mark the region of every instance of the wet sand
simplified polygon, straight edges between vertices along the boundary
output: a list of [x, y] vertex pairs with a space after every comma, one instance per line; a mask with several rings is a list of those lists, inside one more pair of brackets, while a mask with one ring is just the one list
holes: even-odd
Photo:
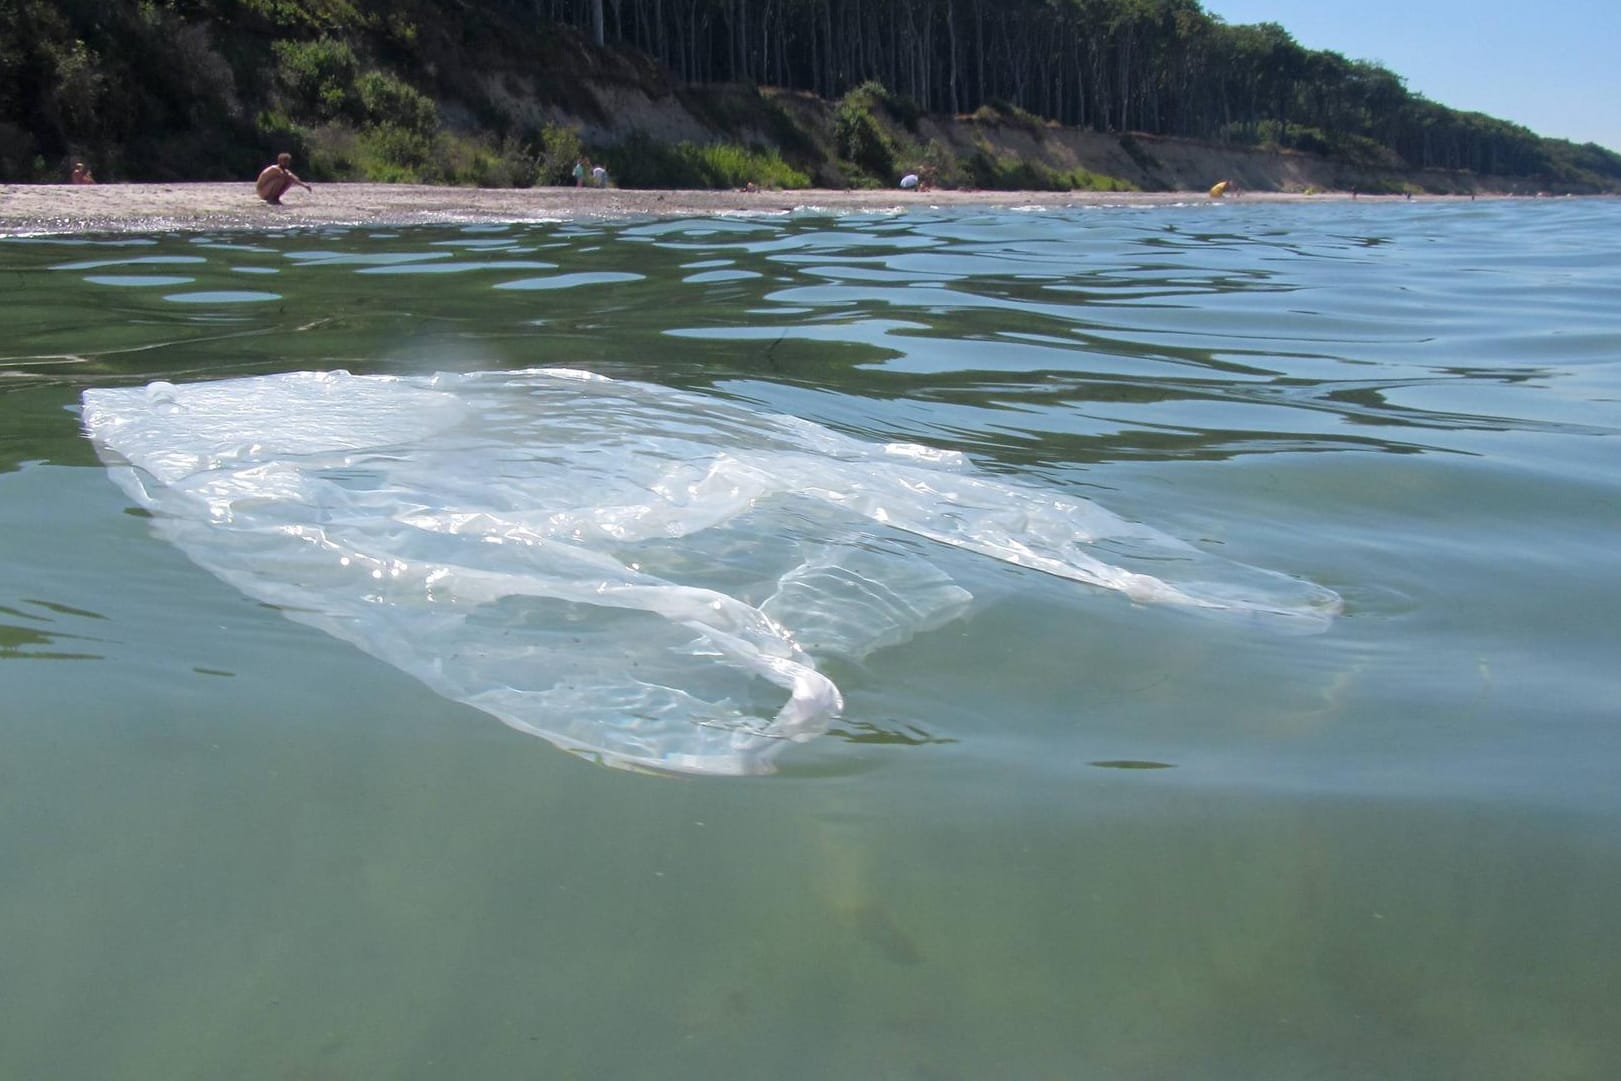
[[[22, 235], [262, 229], [327, 225], [502, 222], [789, 212], [819, 208], [833, 213], [926, 207], [1021, 206], [1140, 206], [1212, 201], [1205, 192], [1140, 193], [955, 191], [813, 190], [787, 192], [608, 190], [564, 188], [494, 189], [363, 183], [315, 184], [313, 192], [294, 188], [277, 207], [257, 200], [251, 182], [225, 183], [0, 185], [0, 235]], [[1245, 193], [1228, 201], [1303, 202], [1350, 197], [1346, 194]]]

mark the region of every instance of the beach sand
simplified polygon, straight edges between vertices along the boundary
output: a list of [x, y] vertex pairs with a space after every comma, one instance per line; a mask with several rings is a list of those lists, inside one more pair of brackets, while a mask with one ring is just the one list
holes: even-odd
[[[1018, 207], [1141, 206], [1213, 201], [1205, 192], [1137, 193], [865, 190], [743, 191], [671, 191], [567, 188], [495, 189], [364, 183], [315, 183], [313, 192], [294, 188], [277, 207], [258, 201], [251, 182], [224, 183], [0, 185], [0, 236], [262, 229], [329, 225], [499, 222], [780, 213], [820, 209], [831, 213], [981, 206]], [[1267, 192], [1229, 196], [1226, 201], [1303, 202], [1350, 197], [1344, 193], [1309, 195]]]

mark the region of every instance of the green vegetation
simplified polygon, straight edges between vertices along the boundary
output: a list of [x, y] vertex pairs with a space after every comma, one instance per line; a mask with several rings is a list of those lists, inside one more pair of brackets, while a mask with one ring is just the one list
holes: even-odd
[[[957, 115], [1038, 137], [1056, 125], [1112, 133], [1145, 173], [1155, 167], [1132, 132], [1310, 151], [1386, 176], [1438, 169], [1532, 179], [1542, 188], [1575, 191], [1621, 189], [1621, 155], [1597, 146], [1541, 138], [1521, 126], [1429, 102], [1380, 65], [1304, 48], [1277, 24], [1229, 25], [1190, 0], [811, 0], [662, 2], [653, 0], [261, 0], [0, 0], [0, 179], [62, 179], [69, 162], [82, 156], [105, 179], [217, 179], [250, 177], [276, 150], [291, 150], [314, 179], [359, 178], [489, 184], [562, 183], [579, 152], [608, 161], [623, 185], [792, 186], [814, 182], [888, 186], [902, 170], [924, 169], [936, 183], [1094, 188], [1121, 180], [950, 148], [927, 133], [930, 116]], [[647, 137], [620, 138], [628, 126], [594, 87], [679, 105], [708, 125], [714, 136], [657, 148]], [[835, 104], [802, 109], [794, 96]]]
[[995, 190], [1053, 191], [1138, 191], [1137, 186], [1123, 179], [1095, 173], [1082, 169], [1063, 171], [1023, 159], [997, 159], [982, 150], [970, 156], [962, 165], [972, 187]]
[[865, 172], [868, 181], [887, 179], [895, 173], [896, 146], [885, 130], [876, 113], [888, 96], [880, 85], [868, 82], [852, 90], [841, 99], [833, 113], [833, 130], [838, 156], [854, 167], [853, 177]]
[[983, 123], [991, 123], [1023, 130], [1033, 135], [1039, 134], [1049, 123], [1020, 107], [999, 99], [982, 105], [972, 113], [971, 119]]
[[685, 141], [673, 146], [657, 142], [642, 133], [637, 133], [604, 151], [602, 158], [613, 182], [623, 187], [642, 188], [658, 187], [723, 189], [746, 187], [797, 189], [811, 186], [809, 177], [785, 163], [775, 149], [748, 148], [734, 144], [697, 145]]

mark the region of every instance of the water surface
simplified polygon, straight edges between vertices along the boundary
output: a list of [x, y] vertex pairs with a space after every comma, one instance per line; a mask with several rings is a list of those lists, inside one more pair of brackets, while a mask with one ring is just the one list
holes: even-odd
[[[1514, 200], [1480, 203], [1248, 205], [753, 218], [4, 240], [0, 246], [0, 987], [8, 1015], [0, 1076], [117, 1078], [506, 1077], [1607, 1079], [1621, 1074], [1617, 1012], [1621, 846], [1617, 397], [1621, 394], [1621, 208], [1607, 200]], [[809, 421], [865, 443], [917, 443], [961, 453], [993, 478], [1088, 500], [1214, 555], [1332, 589], [1345, 607], [1321, 634], [1287, 635], [963, 556], [947, 567], [974, 598], [953, 621], [829, 670], [845, 700], [829, 734], [781, 755], [766, 778], [672, 778], [605, 769], [509, 728], [215, 578], [161, 538], [108, 477], [79, 424], [83, 390], [312, 370], [413, 376], [537, 367], [579, 369]]]

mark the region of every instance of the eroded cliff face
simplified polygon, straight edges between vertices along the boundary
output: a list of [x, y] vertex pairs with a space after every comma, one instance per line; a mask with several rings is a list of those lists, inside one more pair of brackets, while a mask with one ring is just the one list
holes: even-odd
[[[979, 154], [990, 161], [1030, 163], [1056, 176], [1083, 172], [1140, 191], [1203, 191], [1222, 178], [1250, 191], [1287, 192], [1331, 191], [1464, 193], [1489, 192], [1533, 193], [1536, 181], [1433, 170], [1417, 171], [1350, 163], [1301, 151], [1259, 148], [1133, 133], [1124, 136], [1019, 119], [1002, 121], [972, 116], [922, 116], [911, 127], [890, 116], [877, 117], [894, 146], [895, 177], [864, 178], [887, 184], [907, 172], [934, 172], [941, 186], [974, 186], [964, 164]], [[532, 106], [545, 121], [575, 127], [587, 144], [610, 145], [637, 133], [668, 143], [730, 141], [776, 148], [821, 187], [844, 187], [860, 181], [841, 163], [833, 127], [836, 104], [807, 94], [735, 85], [683, 86], [611, 78], [581, 80], [573, 109], [561, 104]]]

